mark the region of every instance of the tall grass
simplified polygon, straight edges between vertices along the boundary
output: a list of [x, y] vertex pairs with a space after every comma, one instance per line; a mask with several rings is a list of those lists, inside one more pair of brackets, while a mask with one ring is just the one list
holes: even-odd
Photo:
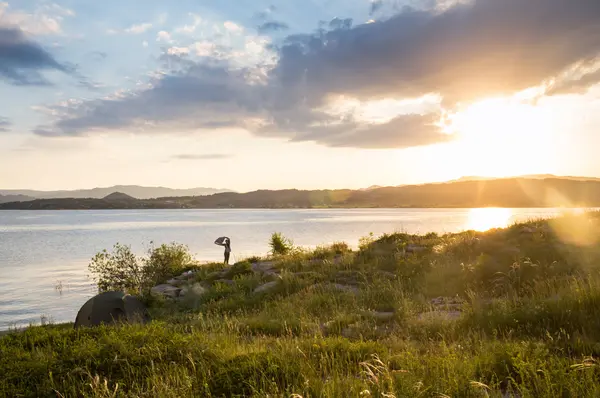
[[[527, 223], [485, 233], [469, 232], [439, 236], [396, 234], [363, 240], [359, 251], [352, 252], [342, 244], [273, 257], [282, 277], [273, 289], [257, 295], [254, 290], [268, 279], [252, 272], [247, 261], [226, 270], [233, 284], [215, 283], [211, 276], [224, 265], [218, 263], [199, 268], [198, 280], [209, 286], [204, 294], [178, 302], [158, 301], [151, 309], [155, 321], [148, 325], [124, 325], [74, 330], [71, 325], [47, 325], [0, 337], [0, 396], [105, 397], [233, 397], [252, 396], [267, 397], [595, 397], [600, 396], [600, 322], [597, 315], [600, 310], [600, 248], [595, 239], [563, 239], [565, 225], [595, 224], [596, 213], [574, 219]], [[599, 229], [586, 229], [588, 234], [598, 234]], [[457, 317], [444, 317], [453, 310]]]

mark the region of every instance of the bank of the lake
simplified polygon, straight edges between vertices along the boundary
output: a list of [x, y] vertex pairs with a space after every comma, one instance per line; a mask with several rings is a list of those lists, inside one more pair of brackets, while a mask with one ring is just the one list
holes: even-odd
[[156, 244], [178, 242], [187, 245], [194, 256], [201, 261], [218, 261], [222, 259], [222, 249], [212, 244], [216, 237], [226, 235], [232, 238], [233, 260], [267, 253], [270, 234], [278, 231], [291, 238], [297, 246], [312, 247], [342, 241], [355, 248], [360, 238], [372, 233], [376, 236], [397, 231], [422, 234], [430, 231], [442, 234], [470, 229], [483, 230], [533, 218], [548, 217], [561, 213], [560, 209], [332, 209], [326, 210], [180, 210], [20, 211], [0, 212], [0, 330], [40, 322], [42, 317], [58, 322], [72, 321], [78, 308], [96, 292], [87, 276], [86, 268], [92, 256], [103, 249], [109, 249], [117, 242], [131, 246], [135, 253], [144, 253], [152, 242]]
[[[149, 299], [153, 321], [146, 325], [107, 326], [89, 329], [73, 329], [71, 325], [50, 325], [0, 337], [0, 395], [10, 396], [169, 397], [194, 396], [219, 397], [231, 396], [334, 397], [359, 396], [416, 397], [428, 396], [493, 397], [597, 397], [600, 393], [600, 366], [595, 358], [600, 354], [600, 322], [596, 316], [600, 308], [600, 215], [588, 214], [524, 223], [492, 231], [440, 235], [433, 233], [417, 235], [397, 233], [363, 241], [355, 251], [343, 244], [240, 262], [232, 266], [179, 264], [172, 274], [192, 270], [193, 282], [202, 287], [177, 300]], [[269, 272], [253, 265], [269, 261]]]

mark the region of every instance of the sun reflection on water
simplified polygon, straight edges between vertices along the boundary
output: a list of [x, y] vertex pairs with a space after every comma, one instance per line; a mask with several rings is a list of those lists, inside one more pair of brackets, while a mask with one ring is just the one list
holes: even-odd
[[468, 230], [484, 231], [495, 228], [503, 228], [508, 227], [513, 215], [512, 209], [504, 208], [475, 208], [469, 210], [466, 228]]

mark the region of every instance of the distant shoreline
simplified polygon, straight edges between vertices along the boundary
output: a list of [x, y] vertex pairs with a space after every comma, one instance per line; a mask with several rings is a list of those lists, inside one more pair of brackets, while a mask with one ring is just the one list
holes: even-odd
[[28, 201], [0, 203], [0, 210], [133, 210], [156, 209], [295, 209], [450, 209], [494, 207], [505, 208], [600, 208], [600, 180], [584, 181], [576, 179], [554, 178], [539, 179], [533, 178], [511, 178], [486, 181], [466, 181], [393, 187], [381, 187], [365, 190], [299, 190], [293, 189], [272, 191], [262, 190], [244, 193], [227, 192], [201, 196], [165, 197], [153, 199], [137, 199], [121, 192], [114, 192], [103, 198], [75, 198], [37, 199]]

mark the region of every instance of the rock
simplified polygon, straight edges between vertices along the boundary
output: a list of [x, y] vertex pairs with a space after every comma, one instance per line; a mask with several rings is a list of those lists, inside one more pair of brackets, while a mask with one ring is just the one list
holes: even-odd
[[213, 272], [207, 275], [206, 279], [209, 280], [213, 280], [221, 278], [222, 276], [220, 271], [215, 271], [217, 272]]
[[263, 262], [255, 263], [251, 264], [251, 269], [255, 272], [261, 273], [272, 272], [278, 272], [275, 268], [275, 262], [271, 261], [267, 261], [269, 262]]
[[186, 280], [190, 279], [194, 277], [196, 273], [195, 272], [190, 270], [191, 271], [187, 271], [176, 277], [173, 279], [180, 280]]
[[262, 293], [271, 290], [279, 284], [279, 282], [275, 281], [271, 281], [273, 282], [268, 282], [262, 285], [257, 287], [254, 291], [254, 293]]
[[354, 294], [358, 294], [359, 293], [359, 289], [357, 287], [353, 286], [339, 284], [335, 283], [337, 284], [332, 284], [331, 286], [338, 290], [344, 291], [346, 292], [350, 292]]
[[214, 283], [221, 283], [226, 284], [230, 286], [235, 286], [235, 282], [233, 280], [225, 279], [217, 279], [219, 280], [215, 280]]
[[178, 297], [182, 289], [168, 284], [163, 284], [155, 286], [151, 289], [151, 294], [174, 298]]
[[374, 312], [370, 314], [379, 321], [390, 321], [394, 318], [395, 314], [394, 312]]
[[166, 282], [168, 284], [176, 287], [180, 287], [185, 284], [185, 280], [179, 279], [174, 279], [176, 278], [172, 279], [171, 279]]
[[281, 280], [282, 280], [282, 276], [277, 273], [273, 271], [267, 271], [269, 272], [265, 272], [263, 275], [264, 278], [272, 281]]
[[194, 284], [183, 287], [180, 293], [179, 294], [180, 297], [190, 295], [190, 293], [199, 296], [205, 293], [206, 289], [199, 283], [194, 283]]

